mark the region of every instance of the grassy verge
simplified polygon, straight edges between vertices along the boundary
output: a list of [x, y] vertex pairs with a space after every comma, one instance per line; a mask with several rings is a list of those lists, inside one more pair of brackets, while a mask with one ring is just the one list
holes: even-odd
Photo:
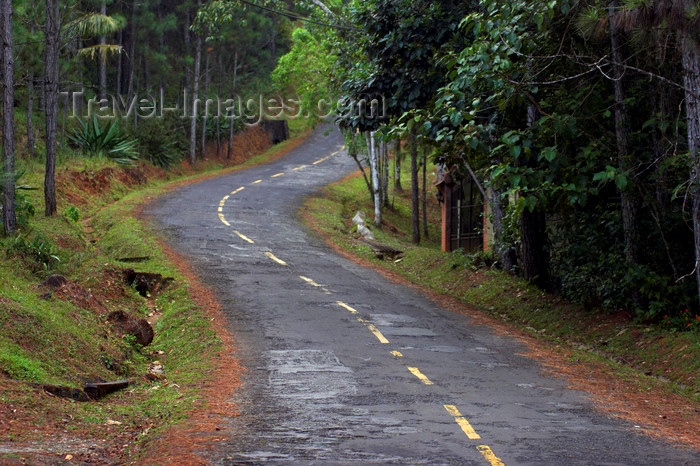
[[[309, 224], [336, 246], [369, 265], [386, 270], [422, 287], [431, 293], [456, 299], [468, 308], [516, 326], [541, 341], [559, 348], [567, 348], [568, 358], [606, 364], [610, 372], [647, 390], [665, 394], [679, 394], [697, 409], [700, 398], [700, 332], [697, 325], [689, 331], [677, 332], [638, 323], [622, 312], [616, 314], [587, 310], [529, 285], [522, 280], [483, 265], [483, 254], [441, 253], [439, 242], [439, 207], [433, 199], [429, 199], [429, 216], [430, 220], [429, 239], [416, 246], [411, 243], [410, 208], [410, 192], [399, 193], [384, 214], [385, 226], [380, 230], [374, 229], [376, 239], [406, 252], [403, 260], [396, 262], [379, 261], [369, 248], [353, 239], [351, 218], [358, 209], [370, 213], [373, 209], [361, 177], [350, 177], [325, 189], [322, 195], [307, 200], [306, 208]], [[410, 186], [406, 172], [403, 176], [403, 186]]]
[[[212, 316], [191, 293], [187, 275], [168, 257], [151, 230], [134, 216], [139, 205], [178, 184], [273, 160], [300, 143], [307, 131], [301, 127], [291, 129], [294, 138], [232, 167], [213, 159], [194, 168], [181, 165], [168, 172], [146, 165], [122, 169], [107, 160], [67, 157], [57, 169], [59, 214], [49, 219], [38, 213], [27, 220], [18, 236], [0, 239], [0, 381], [0, 461], [54, 461], [67, 458], [79, 461], [118, 461], [135, 456], [157, 433], [186, 417], [193, 408], [202, 406], [201, 389], [214, 370], [223, 345], [212, 324]], [[79, 402], [50, 395], [37, 386], [46, 384], [80, 389], [86, 382], [111, 381], [129, 378], [129, 387], [96, 402]], [[150, 321], [156, 334], [152, 344], [144, 347], [115, 331], [107, 321], [108, 313], [119, 310]], [[125, 267], [173, 278], [174, 282], [145, 297], [123, 280]], [[38, 163], [28, 163], [21, 183], [41, 187], [43, 173]], [[67, 278], [67, 284], [54, 289], [37, 285], [54, 273]], [[24, 191], [26, 205], [42, 206], [42, 190]], [[145, 257], [144, 262], [130, 263], [119, 259]]]

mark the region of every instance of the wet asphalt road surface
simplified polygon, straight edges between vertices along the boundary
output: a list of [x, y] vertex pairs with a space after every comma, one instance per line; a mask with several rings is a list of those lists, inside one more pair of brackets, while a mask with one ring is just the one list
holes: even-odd
[[228, 438], [208, 459], [213, 464], [465, 464], [632, 465], [700, 464], [700, 454], [640, 435], [633, 424], [598, 413], [584, 393], [567, 389], [567, 381], [543, 376], [539, 364], [517, 354], [526, 349], [516, 341], [441, 308], [409, 288], [389, 282], [379, 274], [340, 257], [299, 223], [298, 214], [305, 196], [355, 170], [354, 162], [346, 155], [338, 130], [324, 136], [324, 127], [316, 131], [307, 142], [279, 161], [180, 188], [150, 204], [146, 210], [169, 243], [188, 257], [203, 280], [215, 290], [238, 346], [236, 354], [246, 368], [244, 383], [235, 400], [243, 414], [230, 419], [222, 435]]

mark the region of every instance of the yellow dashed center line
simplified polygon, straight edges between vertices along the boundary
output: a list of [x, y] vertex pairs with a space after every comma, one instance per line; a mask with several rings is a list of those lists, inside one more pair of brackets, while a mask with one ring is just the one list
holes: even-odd
[[231, 192], [230, 195], [233, 195], [245, 189], [245, 187], [239, 187], [239, 188]]
[[233, 230], [234, 233], [238, 236], [245, 241], [249, 243], [254, 244], [254, 241], [242, 234], [238, 231], [237, 230]]
[[433, 382], [428, 379], [419, 369], [415, 367], [411, 367], [407, 366], [408, 370], [426, 385], [433, 385]]
[[271, 178], [274, 178], [284, 175], [284, 172], [282, 172], [271, 176]]
[[228, 223], [222, 213], [219, 213], [218, 215], [222, 223], [223, 223], [227, 226], [230, 226], [230, 223]]
[[313, 280], [307, 277], [303, 276], [299, 276], [299, 278], [300, 278], [311, 285], [317, 287], [323, 287], [323, 285], [320, 285]]
[[367, 323], [366, 325], [369, 330], [375, 335], [382, 344], [388, 344], [389, 342], [374, 325]]
[[262, 182], [262, 179], [260, 179], [255, 181], [249, 184], [252, 184], [250, 185], [256, 184]]
[[455, 419], [455, 420], [469, 439], [479, 439], [481, 438], [476, 432], [467, 420], [462, 415], [459, 411], [456, 406], [452, 405], [443, 405], [450, 415], [452, 415]]
[[303, 165], [295, 168], [292, 169], [295, 170], [299, 170], [307, 167], [307, 165]]
[[325, 157], [323, 158], [318, 160], [314, 162], [313, 161], [313, 165], [315, 165], [323, 162], [329, 158], [330, 157]]
[[394, 356], [399, 357], [403, 357], [403, 354], [401, 352], [397, 351], [391, 351], [391, 354]]
[[275, 256], [270, 252], [265, 252], [264, 254], [271, 259], [281, 265], [285, 266], [289, 265], [288, 264]]
[[492, 466], [504, 466], [504, 463], [499, 459], [501, 458], [496, 457], [492, 450], [486, 445], [478, 445], [477, 449], [484, 457], [490, 464]]
[[[388, 344], [389, 342], [379, 330], [375, 326], [364, 319], [358, 316], [357, 321], [365, 325], [377, 338], [382, 344]], [[340, 306], [346, 309], [356, 315], [360, 313], [353, 308], [342, 302], [338, 301], [336, 303]]]
[[359, 312], [353, 308], [342, 302], [338, 301], [335, 303], [353, 313], [354, 314], [358, 314]]

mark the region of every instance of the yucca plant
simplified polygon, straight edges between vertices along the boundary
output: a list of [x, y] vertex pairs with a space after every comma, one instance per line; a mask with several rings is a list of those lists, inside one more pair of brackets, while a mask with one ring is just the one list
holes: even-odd
[[114, 119], [107, 123], [105, 127], [101, 127], [96, 114], [92, 119], [85, 122], [78, 120], [79, 126], [69, 134], [68, 139], [85, 154], [91, 156], [103, 156], [112, 159], [121, 165], [131, 165], [133, 161], [138, 159], [137, 140], [132, 138], [117, 124], [117, 120]]

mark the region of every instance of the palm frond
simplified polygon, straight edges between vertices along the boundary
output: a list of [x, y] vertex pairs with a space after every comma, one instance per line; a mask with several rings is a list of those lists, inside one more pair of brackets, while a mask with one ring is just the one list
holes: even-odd
[[105, 44], [98, 44], [82, 48], [77, 51], [78, 56], [85, 57], [95, 61], [101, 58], [104, 58], [110, 55], [116, 55], [123, 52], [123, 48], [121, 45]]
[[116, 32], [124, 27], [123, 23], [114, 17], [94, 12], [86, 14], [79, 18], [70, 22], [65, 26], [65, 30], [71, 33], [76, 34], [82, 37], [93, 37]]

